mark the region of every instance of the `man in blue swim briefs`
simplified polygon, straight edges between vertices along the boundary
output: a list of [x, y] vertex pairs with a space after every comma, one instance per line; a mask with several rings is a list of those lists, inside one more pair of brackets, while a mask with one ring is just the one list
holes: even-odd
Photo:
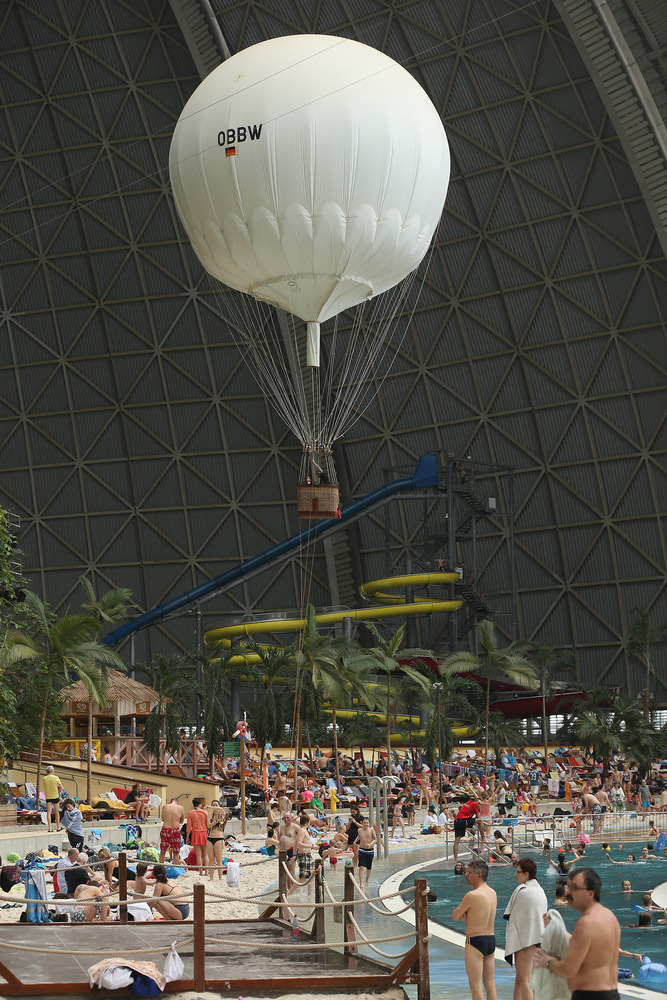
[[465, 967], [468, 977], [472, 1000], [483, 1000], [485, 989], [487, 1000], [496, 1000], [495, 973], [495, 945], [494, 926], [497, 904], [497, 894], [487, 883], [489, 869], [487, 863], [481, 859], [474, 859], [467, 865], [466, 880], [470, 889], [452, 913], [452, 919], [466, 921]]
[[601, 878], [592, 868], [579, 868], [569, 873], [566, 895], [569, 906], [579, 913], [565, 957], [561, 959], [548, 954], [540, 948], [536, 949], [535, 967], [545, 968], [555, 975], [566, 978], [574, 1000], [618, 1000], [618, 953], [620, 941], [620, 927], [614, 913], [600, 904]]

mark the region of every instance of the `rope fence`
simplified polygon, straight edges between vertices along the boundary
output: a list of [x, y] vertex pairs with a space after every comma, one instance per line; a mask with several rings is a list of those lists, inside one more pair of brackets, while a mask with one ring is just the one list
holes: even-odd
[[[5, 942], [3, 946], [3, 951], [12, 950], [50, 955], [63, 956], [63, 949], [50, 949]], [[114, 955], [120, 957], [154, 954], [168, 954], [171, 949], [171, 945], [163, 945], [158, 948], [146, 948], [121, 951], [114, 951]], [[86, 949], [73, 950], [67, 947], [67, 955], [83, 955], [109, 957], [109, 949], [100, 950]], [[196, 939], [192, 936], [187, 938], [177, 939], [176, 943], [179, 949], [193, 943]]]
[[[268, 982], [261, 962], [239, 963], [233, 955], [272, 952], [275, 956], [321, 955], [317, 976], [299, 973], [299, 981], [320, 982], [323, 977], [335, 982], [341, 959], [359, 987], [416, 983], [418, 1000], [430, 1000], [430, 980], [428, 960], [428, 890], [425, 878], [417, 878], [413, 885], [384, 896], [368, 897], [348, 867], [345, 872], [344, 897], [338, 901], [327, 885], [322, 864], [318, 862], [314, 872], [315, 900], [293, 901], [289, 895], [285, 852], [279, 856], [280, 887], [277, 896], [217, 896], [206, 892], [205, 884], [195, 883], [192, 894], [176, 890], [167, 896], [147, 897], [142, 894], [125, 898], [126, 857], [120, 856], [119, 922], [111, 926], [127, 926], [126, 909], [134, 900], [156, 905], [163, 901], [193, 901], [191, 935], [177, 936], [171, 921], [156, 924], [150, 921], [141, 929], [142, 940], [149, 934], [145, 945], [112, 952], [119, 960], [168, 954], [173, 938], [178, 949], [188, 950], [194, 971], [192, 980], [182, 980], [199, 992], [234, 981], [241, 991]], [[374, 905], [396, 896], [405, 902], [399, 913], [414, 907], [416, 925], [411, 929], [369, 937], [355, 918], [355, 906], [369, 906], [380, 914], [387, 912]], [[2, 991], [22, 995], [43, 992], [41, 982], [25, 983], [7, 966], [13, 952], [49, 956], [64, 955], [59, 936], [57, 948], [35, 944], [25, 944], [22, 935], [15, 944], [9, 933], [5, 938], [0, 970], [10, 986]], [[206, 900], [222, 903], [252, 902], [260, 907], [257, 918], [233, 918], [220, 919], [220, 936], [211, 933], [217, 921], [206, 919]], [[66, 909], [102, 908], [109, 903], [109, 897], [42, 899], [17, 899], [11, 894], [2, 893], [0, 898], [10, 899], [17, 905], [40, 907], [63, 904]], [[87, 948], [85, 936], [71, 941], [80, 947], [65, 947], [66, 955], [110, 957], [109, 945], [102, 947], [96, 934]], [[298, 939], [284, 940], [286, 914], [311, 924]], [[337, 911], [333, 921], [342, 925], [342, 939], [326, 940], [325, 907]], [[294, 972], [276, 960], [273, 984], [281, 989], [294, 981]], [[149, 929], [158, 926], [169, 934], [169, 941], [151, 946]], [[208, 980], [206, 976], [207, 951], [210, 962], [220, 970], [225, 979]], [[393, 954], [380, 946], [408, 941], [407, 949]], [[379, 966], [371, 951], [394, 964]], [[334, 952], [342, 957], [333, 964], [323, 956]], [[128, 945], [136, 944], [136, 928], [131, 929]], [[32, 965], [17, 967], [18, 974]], [[21, 961], [17, 953], [14, 963]]]
[[[79, 900], [72, 896], [54, 896], [29, 898], [13, 893], [0, 892], [0, 900], [5, 900], [16, 907], [29, 906], [55, 906], [64, 905], [69, 908], [107, 905], [123, 907], [135, 902], [155, 903], [164, 900], [180, 903], [192, 903], [195, 893], [181, 890], [164, 896], [155, 897], [150, 895], [136, 894], [128, 886], [127, 890], [128, 898], [124, 900], [115, 899], [121, 890], [112, 890], [100, 896]], [[203, 892], [203, 899], [213, 903], [228, 904], [248, 903], [260, 906], [273, 901], [272, 890], [268, 889], [261, 894], [253, 896], [221, 896], [214, 893]], [[356, 905], [369, 905], [378, 913], [386, 915], [388, 911], [375, 906], [375, 903], [414, 893], [414, 888], [410, 887], [380, 896], [368, 897], [352, 874], [352, 881], [361, 898]], [[300, 902], [291, 898], [288, 905], [292, 910], [310, 907], [313, 911], [322, 908], [340, 908], [345, 900], [337, 900], [324, 877], [322, 881], [324, 889], [330, 898], [330, 902]], [[415, 905], [414, 898], [402, 909], [391, 913], [401, 913]], [[307, 881], [295, 881], [298, 886], [305, 887], [315, 875], [314, 871]], [[283, 895], [281, 902], [286, 903]]]
[[[387, 908], [383, 909], [375, 905], [375, 904], [370, 898], [366, 896], [360, 884], [352, 875], [352, 881], [361, 897], [363, 903], [370, 906], [374, 911], [382, 915], [386, 915], [388, 911]], [[405, 906], [398, 910], [391, 910], [392, 915], [398, 915], [414, 907], [416, 902], [416, 898], [412, 898]], [[388, 896], [386, 897], [377, 897], [380, 898], [391, 898]]]
[[[400, 953], [394, 954], [383, 951], [376, 947], [377, 944], [407, 939], [407, 938], [414, 939], [414, 933], [412, 933], [390, 937], [374, 939], [367, 938], [362, 931], [352, 913], [350, 919], [362, 943], [370, 948], [378, 954], [385, 958], [396, 959], [403, 958], [410, 952], [411, 947]], [[430, 935], [427, 935], [426, 940], [430, 940]]]
[[[300, 942], [296, 944], [284, 943], [268, 943], [246, 942], [235, 939], [224, 939], [207, 937], [205, 939], [206, 944], [218, 944], [226, 947], [267, 950], [290, 951], [319, 950], [339, 950], [345, 946], [343, 942], [317, 943]], [[390, 936], [374, 939], [364, 939], [364, 943], [370, 945], [410, 939], [415, 940], [415, 932], [410, 932], [406, 934]]]

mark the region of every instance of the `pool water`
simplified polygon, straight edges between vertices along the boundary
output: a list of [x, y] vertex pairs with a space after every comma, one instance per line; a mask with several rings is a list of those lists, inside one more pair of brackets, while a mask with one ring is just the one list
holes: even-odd
[[[650, 955], [652, 961], [667, 964], [667, 925], [657, 924], [657, 919], [662, 917], [662, 913], [653, 913], [653, 926], [644, 929], [628, 928], [626, 924], [636, 924], [639, 914], [631, 909], [631, 904], [641, 904], [642, 892], [651, 890], [667, 879], [667, 861], [663, 858], [620, 865], [612, 864], [607, 853], [598, 844], [587, 847], [585, 858], [570, 870], [586, 866], [594, 868], [602, 879], [602, 903], [614, 912], [621, 926], [621, 948], [632, 952]], [[465, 877], [454, 875], [451, 865], [448, 869], [429, 868], [427, 874], [429, 887], [437, 893], [438, 901], [429, 905], [429, 918], [460, 933], [464, 933], [464, 924], [452, 920], [451, 913], [468, 889]], [[494, 863], [490, 865], [489, 883], [498, 893], [498, 905], [495, 928], [498, 947], [504, 947], [506, 926], [503, 913], [510, 897], [517, 885], [514, 867]], [[547, 858], [532, 850], [525, 853], [537, 863], [537, 878], [544, 889], [550, 906], [553, 902], [556, 882], [559, 875], [549, 864]], [[625, 860], [629, 852], [639, 855], [642, 845], [629, 844], [621, 852], [616, 845], [612, 846], [611, 856], [616, 860]], [[572, 931], [578, 915], [575, 911], [566, 906], [558, 907], [568, 930]], [[619, 966], [631, 968], [637, 978], [639, 964], [633, 959], [619, 956]], [[622, 880], [630, 880], [633, 891], [630, 895], [621, 891]], [[667, 994], [667, 983], [659, 985], [651, 984], [650, 988]], [[413, 884], [414, 874], [405, 880], [402, 887]]]

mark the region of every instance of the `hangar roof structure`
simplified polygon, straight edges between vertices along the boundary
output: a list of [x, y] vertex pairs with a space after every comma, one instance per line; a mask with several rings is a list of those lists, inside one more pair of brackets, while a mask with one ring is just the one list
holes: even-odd
[[[475, 570], [497, 608], [505, 608], [509, 586], [498, 544], [508, 533], [506, 468], [513, 470], [519, 633], [559, 649], [576, 647], [580, 680], [640, 690], [644, 671], [626, 655], [634, 607], [646, 608], [656, 622], [667, 620], [665, 506], [667, 496], [665, 406], [667, 283], [667, 14], [663, 0], [65, 0], [7, 0], [0, 11], [0, 504], [20, 515], [25, 574], [54, 608], [79, 607], [77, 578], [88, 573], [97, 589], [131, 586], [139, 609], [151, 609], [296, 532], [294, 491], [301, 451], [248, 370], [219, 308], [218, 291], [194, 255], [174, 210], [167, 169], [171, 134], [183, 106], [202, 78], [228, 56], [268, 37], [308, 32], [348, 36], [384, 51], [414, 74], [442, 115], [452, 151], [452, 175], [442, 227], [425, 276], [424, 291], [394, 371], [373, 406], [352, 426], [335, 454], [344, 498], [359, 497], [430, 451], [496, 469], [486, 483], [499, 503], [495, 530], [479, 548]], [[420, 547], [423, 518], [406, 500], [388, 525], [373, 511], [314, 555], [308, 597], [318, 605], [358, 604], [358, 583], [384, 575], [387, 544], [397, 573]], [[302, 607], [305, 553], [301, 553], [199, 609], [137, 636], [136, 658], [194, 646], [200, 625], [254, 612]]]

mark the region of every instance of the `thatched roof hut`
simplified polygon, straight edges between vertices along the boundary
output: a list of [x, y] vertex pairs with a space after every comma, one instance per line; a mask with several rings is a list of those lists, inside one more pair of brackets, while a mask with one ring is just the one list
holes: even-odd
[[[93, 734], [95, 738], [101, 737], [114, 744], [121, 738], [139, 735], [151, 709], [158, 701], [158, 696], [153, 689], [118, 671], [109, 670], [106, 704], [101, 707], [93, 702]], [[69, 740], [86, 739], [89, 702], [85, 684], [80, 680], [61, 690], [62, 705], [61, 716], [66, 723]]]
[[[158, 701], [158, 696], [153, 689], [111, 668], [108, 672], [108, 680], [106, 705], [101, 708], [94, 702], [93, 709], [94, 716], [116, 717], [133, 716], [145, 716]], [[60, 694], [63, 702], [63, 717], [88, 715], [88, 694], [83, 682], [80, 680], [61, 690]]]

